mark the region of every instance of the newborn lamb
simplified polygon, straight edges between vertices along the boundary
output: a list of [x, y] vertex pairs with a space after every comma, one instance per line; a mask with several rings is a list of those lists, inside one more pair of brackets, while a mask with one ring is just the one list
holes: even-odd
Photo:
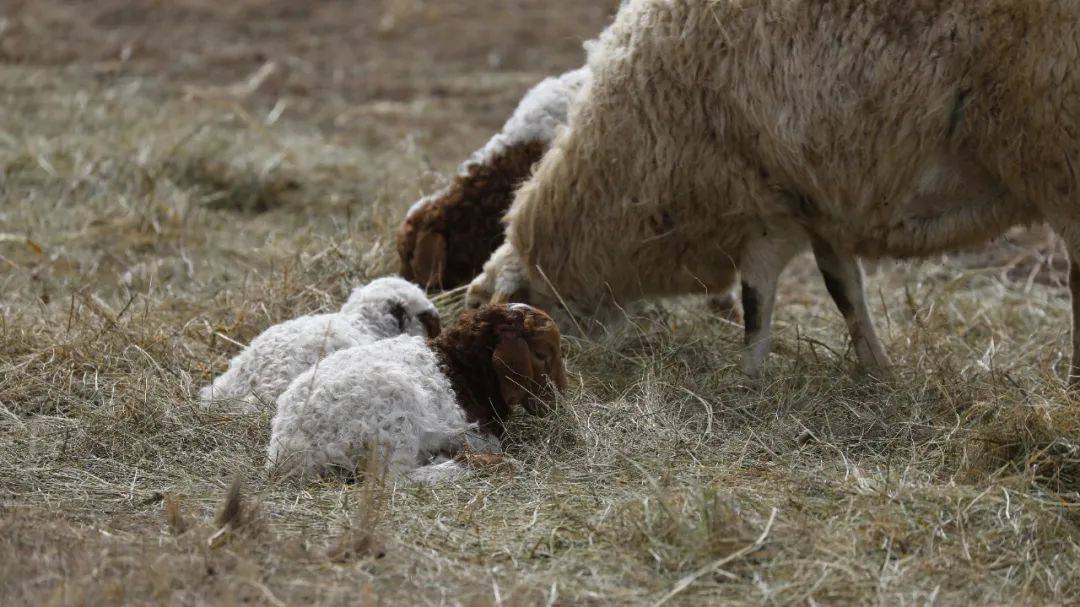
[[439, 457], [453, 456], [467, 444], [479, 450], [497, 449], [507, 419], [519, 404], [532, 414], [540, 411], [552, 385], [561, 392], [567, 384], [557, 326], [546, 313], [526, 305], [488, 306], [465, 312], [454, 325], [432, 340], [405, 336], [337, 352], [297, 378], [278, 400], [268, 452], [268, 466], [278, 472], [310, 478], [340, 473], [350, 477], [372, 445], [386, 450], [391, 475], [413, 472]]
[[402, 335], [435, 337], [440, 331], [438, 311], [418, 286], [396, 277], [379, 278], [354, 290], [340, 312], [304, 316], [270, 327], [254, 339], [249, 346], [233, 358], [227, 371], [200, 391], [200, 399], [205, 405], [222, 404], [242, 412], [253, 412], [272, 403], [296, 377], [334, 352]]

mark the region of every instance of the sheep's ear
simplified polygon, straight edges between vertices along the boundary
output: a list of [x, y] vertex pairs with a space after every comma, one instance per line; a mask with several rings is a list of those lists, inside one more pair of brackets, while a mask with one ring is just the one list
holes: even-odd
[[500, 334], [499, 341], [492, 355], [492, 363], [499, 381], [499, 388], [503, 401], [511, 407], [520, 405], [529, 409], [531, 395], [529, 389], [533, 375], [532, 360], [532, 355], [527, 341], [517, 331], [505, 331]]
[[441, 287], [448, 254], [448, 245], [445, 237], [440, 233], [422, 230], [417, 238], [411, 262], [411, 268], [417, 282], [426, 287]]
[[411, 281], [415, 280], [411, 261], [414, 252], [413, 247], [414, 243], [410, 237], [409, 223], [407, 219], [399, 227], [396, 232], [396, 248], [400, 262], [400, 268], [399, 273], [402, 278]]

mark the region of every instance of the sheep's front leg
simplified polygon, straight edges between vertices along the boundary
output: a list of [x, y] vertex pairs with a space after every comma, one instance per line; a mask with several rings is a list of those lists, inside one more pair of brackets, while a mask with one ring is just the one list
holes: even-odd
[[846, 322], [859, 362], [872, 374], [880, 376], [886, 373], [890, 365], [890, 361], [876, 333], [865, 297], [864, 280], [861, 264], [856, 257], [838, 253], [830, 244], [818, 237], [811, 237], [812, 245], [818, 267], [823, 277], [827, 289]]
[[790, 259], [801, 248], [799, 243], [785, 239], [771, 239], [766, 235], [749, 242], [743, 254], [739, 269], [742, 279], [742, 301], [745, 338], [742, 367], [745, 374], [755, 379], [760, 377], [770, 349], [771, 331], [778, 279]]

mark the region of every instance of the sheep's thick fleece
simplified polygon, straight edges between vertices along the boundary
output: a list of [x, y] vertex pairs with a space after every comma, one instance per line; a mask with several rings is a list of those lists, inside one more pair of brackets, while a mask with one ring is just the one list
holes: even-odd
[[398, 474], [415, 469], [448, 449], [448, 445], [466, 440], [466, 433], [471, 427], [456, 400], [450, 381], [441, 370], [437, 356], [421, 337], [401, 336], [370, 345], [339, 351], [298, 377], [278, 399], [268, 451], [268, 465], [278, 471], [312, 478], [336, 472], [352, 473], [373, 444], [388, 452], [390, 473]]
[[1080, 69], [1080, 1], [1060, 0], [631, 0], [588, 53], [592, 78], [573, 107], [568, 125], [518, 194], [507, 216], [507, 236], [535, 291], [549, 287], [584, 310], [611, 294], [618, 300], [722, 287], [750, 260], [748, 245], [778, 231], [807, 232], [819, 257], [917, 256], [984, 242], [1012, 226], [1046, 219], [1065, 240], [1074, 259], [1080, 259]]

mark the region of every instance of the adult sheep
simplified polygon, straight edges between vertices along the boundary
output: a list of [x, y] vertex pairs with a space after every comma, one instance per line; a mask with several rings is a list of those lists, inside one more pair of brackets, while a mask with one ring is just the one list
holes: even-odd
[[[517, 196], [506, 219], [508, 250], [498, 252], [473, 284], [470, 303], [479, 298], [527, 300], [545, 307], [559, 301], [580, 315], [638, 298], [696, 290], [695, 281], [716, 291], [741, 271], [748, 346], [744, 367], [753, 375], [764, 361], [777, 276], [808, 237], [832, 297], [846, 319], [861, 361], [874, 368], [888, 364], [865, 306], [858, 256], [922, 256], [985, 242], [1015, 225], [1046, 221], [1063, 237], [1071, 254], [1074, 327], [1080, 320], [1080, 223], [1076, 165], [1080, 158], [1080, 3], [1064, 0], [741, 0], [631, 0], [589, 53], [593, 78], [576, 103], [569, 125]], [[1074, 330], [1073, 384], [1080, 376], [1080, 332]]]

